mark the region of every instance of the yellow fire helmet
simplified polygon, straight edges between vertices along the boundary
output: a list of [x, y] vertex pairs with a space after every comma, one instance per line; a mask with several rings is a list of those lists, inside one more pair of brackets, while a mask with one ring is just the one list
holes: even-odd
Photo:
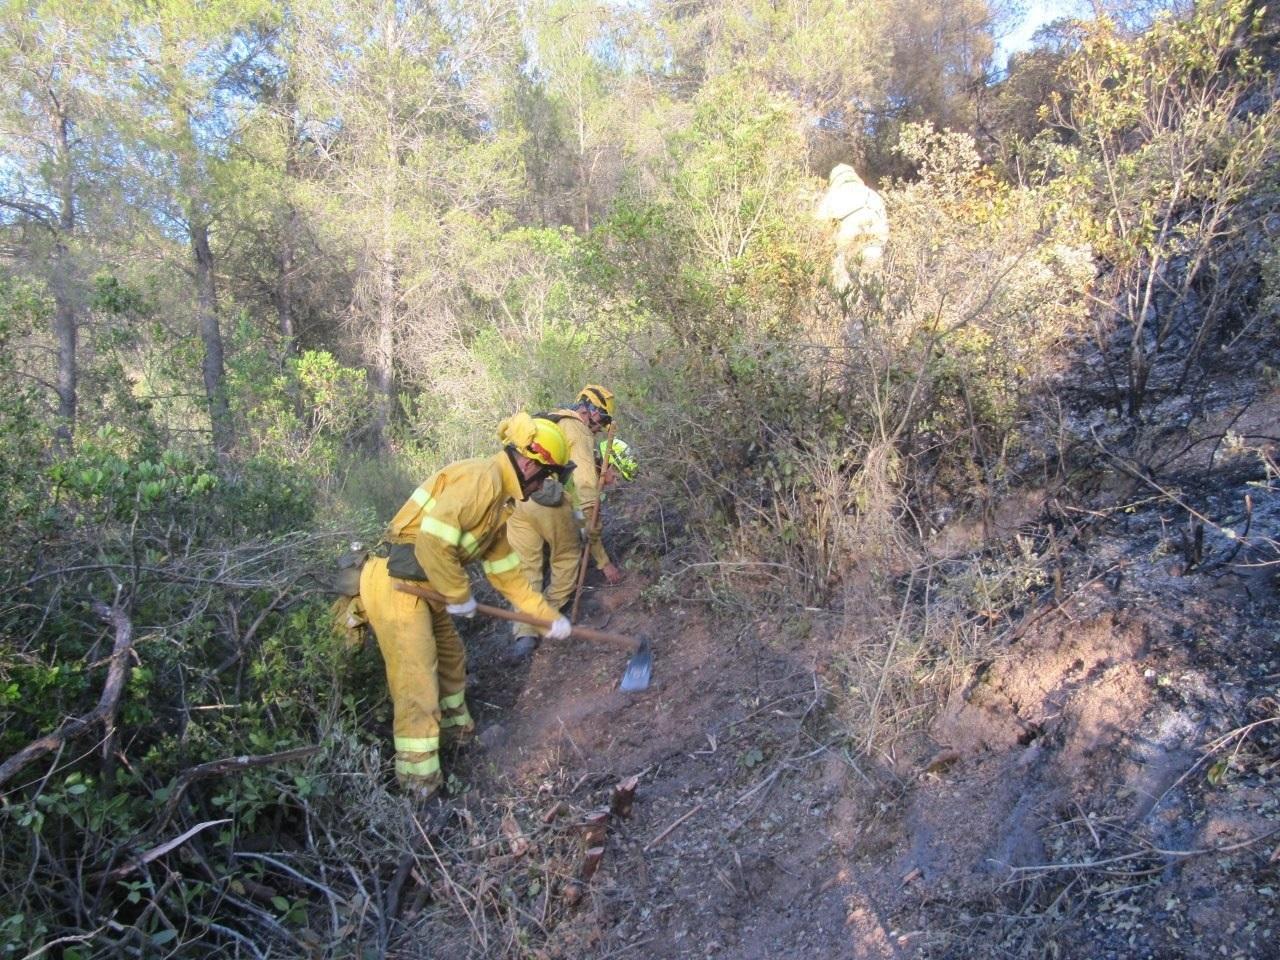
[[571, 467], [568, 442], [557, 423], [549, 419], [531, 416], [523, 411], [501, 422], [498, 433], [500, 441], [506, 446], [514, 448], [517, 453], [546, 466], [554, 473], [565, 474]]
[[577, 399], [579, 403], [586, 403], [600, 411], [604, 416], [604, 422], [608, 423], [616, 416], [615, 398], [613, 392], [598, 384], [587, 384], [580, 392]]

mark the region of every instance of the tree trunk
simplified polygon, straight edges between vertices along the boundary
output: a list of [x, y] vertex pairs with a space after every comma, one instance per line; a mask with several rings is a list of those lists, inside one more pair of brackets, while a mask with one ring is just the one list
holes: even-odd
[[585, 95], [582, 89], [582, 80], [579, 76], [577, 103], [578, 186], [580, 193], [582, 222], [581, 227], [584, 235], [591, 231], [590, 202], [591, 198], [590, 177], [587, 161], [586, 136], [586, 110]]
[[55, 243], [53, 289], [55, 303], [54, 330], [57, 347], [56, 389], [58, 397], [58, 422], [55, 432], [56, 443], [63, 449], [69, 449], [73, 443], [77, 413], [77, 383], [78, 379], [77, 356], [78, 322], [73, 299], [70, 259], [66, 246], [60, 238]]
[[208, 223], [197, 215], [190, 218], [189, 233], [194, 263], [197, 300], [196, 307], [198, 326], [204, 349], [202, 371], [210, 415], [214, 448], [220, 459], [229, 454], [234, 446], [234, 432], [232, 427], [225, 379], [224, 346], [219, 324], [214, 276], [214, 262], [208, 239]]
[[[383, 179], [381, 186], [381, 232], [377, 254], [375, 286], [376, 306], [375, 328], [368, 371], [374, 406], [371, 427], [371, 442], [375, 449], [385, 449], [388, 443], [387, 433], [394, 405], [394, 372], [393, 365], [394, 333], [398, 308], [395, 213], [400, 175], [399, 164], [395, 89], [389, 82], [383, 92], [383, 108], [385, 112]], [[399, 39], [397, 33], [394, 8], [389, 7], [386, 12], [384, 26], [384, 41], [392, 58], [398, 51]]]
[[280, 334], [283, 340], [285, 357], [291, 357], [297, 355], [296, 333], [293, 306], [293, 275], [295, 268], [295, 240], [297, 233], [299, 220], [296, 210], [290, 208], [280, 241], [279, 265], [276, 288], [276, 304]]
[[[294, 279], [298, 241], [301, 231], [301, 219], [297, 209], [290, 199], [286, 199], [287, 213], [281, 234], [275, 297], [279, 327], [284, 343], [285, 358], [289, 358], [297, 355], [296, 332], [294, 314]], [[299, 176], [298, 147], [300, 132], [295, 118], [297, 109], [293, 83], [287, 80], [281, 94], [279, 108], [289, 125], [288, 136], [285, 148], [285, 181], [287, 188], [297, 181]]]
[[[396, 277], [393, 239], [389, 233], [384, 234], [384, 243], [378, 263], [376, 327], [369, 366], [369, 379], [373, 394], [374, 407], [371, 428], [373, 446], [378, 450], [387, 447], [387, 434], [394, 402], [393, 350], [396, 313]], [[388, 217], [384, 227], [388, 231], [392, 228]]]
[[56, 390], [58, 395], [58, 423], [55, 433], [56, 443], [64, 449], [70, 448], [74, 437], [77, 408], [77, 384], [78, 378], [77, 355], [78, 321], [75, 303], [73, 264], [67, 244], [75, 229], [75, 187], [70, 145], [70, 122], [55, 98], [50, 116], [57, 153], [59, 201], [59, 220], [56, 228], [53, 260], [52, 287], [55, 302], [54, 331], [57, 348]]

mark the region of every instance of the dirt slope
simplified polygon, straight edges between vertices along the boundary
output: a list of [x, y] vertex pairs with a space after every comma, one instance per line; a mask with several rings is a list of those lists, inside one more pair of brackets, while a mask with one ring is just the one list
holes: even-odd
[[[641, 695], [616, 691], [626, 656], [578, 642], [542, 646], [531, 662], [514, 667], [503, 659], [510, 635], [492, 627], [471, 638], [474, 706], [488, 745], [462, 754], [455, 768], [469, 788], [456, 802], [475, 831], [484, 805], [507, 797], [503, 832], [532, 848], [511, 846], [512, 870], [555, 848], [561, 859], [521, 889], [529, 904], [531, 957], [811, 958], [966, 957], [1280, 957], [1280, 608], [1273, 554], [1233, 551], [1245, 493], [1250, 494], [1252, 534], [1280, 529], [1280, 497], [1246, 457], [1236, 470], [1208, 470], [1204, 446], [1182, 479], [1213, 477], [1212, 485], [1181, 490], [1215, 520], [1189, 570], [1169, 502], [1125, 486], [1101, 491], [1084, 521], [1063, 532], [1063, 592], [1041, 598], [995, 656], [936, 708], [935, 720], [898, 740], [890, 754], [856, 755], [839, 717], [841, 638], [850, 635], [843, 612], [810, 613], [804, 632], [784, 620], [728, 626], [695, 607], [648, 609], [638, 574], [616, 589], [594, 584], [586, 608], [588, 623], [626, 633], [648, 633], [655, 646], [655, 683]], [[582, 817], [608, 806], [613, 784], [635, 774], [641, 779], [631, 817], [609, 817], [602, 863], [590, 882], [576, 887]], [[1036, 537], [1055, 525], [1047, 493], [1025, 534]], [[1280, 408], [1274, 397], [1253, 412], [1265, 425]]]

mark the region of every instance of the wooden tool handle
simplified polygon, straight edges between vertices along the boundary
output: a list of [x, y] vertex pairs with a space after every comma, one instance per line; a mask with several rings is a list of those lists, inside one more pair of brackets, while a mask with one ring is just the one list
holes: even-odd
[[[605, 643], [633, 651], [638, 647], [637, 642], [627, 636], [576, 625], [571, 628], [571, 637], [591, 641]], [[492, 618], [522, 623], [545, 629], [550, 628], [552, 622], [526, 614], [477, 603], [477, 612]], [[405, 581], [398, 581], [393, 585], [397, 591], [411, 594], [444, 606], [449, 602], [434, 589]]]

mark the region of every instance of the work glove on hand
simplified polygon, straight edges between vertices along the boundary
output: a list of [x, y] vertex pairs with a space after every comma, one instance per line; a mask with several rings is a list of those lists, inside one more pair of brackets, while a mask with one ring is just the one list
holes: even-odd
[[547, 629], [546, 636], [549, 639], [558, 641], [568, 639], [570, 635], [572, 627], [568, 618], [562, 615], [555, 619]]
[[463, 603], [451, 603], [446, 605], [446, 610], [450, 615], [468, 618], [473, 617], [477, 609], [477, 604], [474, 598], [469, 596]]

